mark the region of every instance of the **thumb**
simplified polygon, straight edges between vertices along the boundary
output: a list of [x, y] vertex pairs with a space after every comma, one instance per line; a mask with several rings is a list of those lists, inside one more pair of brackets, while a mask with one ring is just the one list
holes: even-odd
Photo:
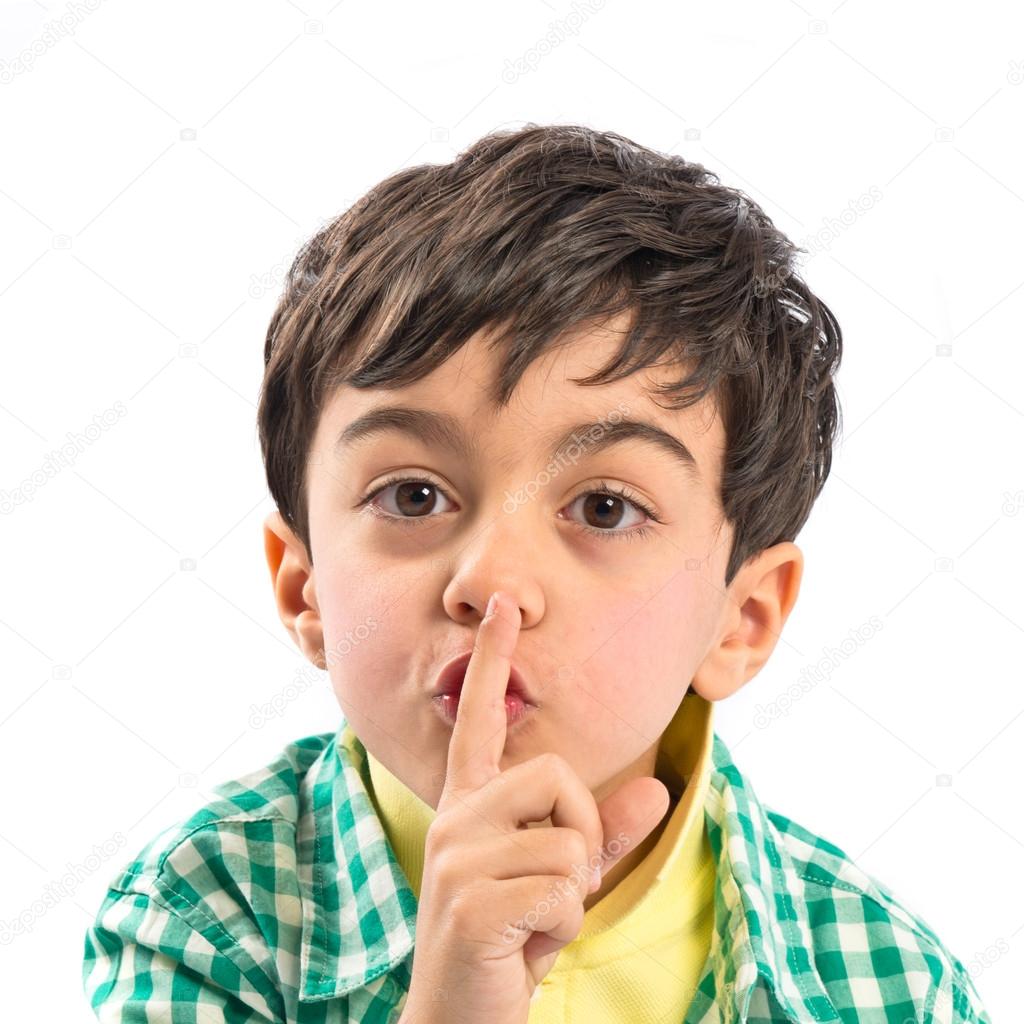
[[598, 809], [603, 825], [604, 838], [601, 867], [602, 875], [606, 874], [615, 863], [638, 846], [655, 829], [665, 816], [672, 799], [667, 788], [658, 778], [644, 776], [630, 780], [599, 804]]

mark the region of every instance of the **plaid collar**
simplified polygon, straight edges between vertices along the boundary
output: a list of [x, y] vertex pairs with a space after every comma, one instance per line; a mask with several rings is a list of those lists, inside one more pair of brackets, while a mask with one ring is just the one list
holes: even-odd
[[[370, 776], [365, 748], [346, 722], [313, 764], [305, 779], [297, 838], [302, 917], [299, 998], [308, 1002], [344, 996], [367, 985], [384, 984], [414, 948], [416, 900], [392, 852], [370, 797]], [[841, 1020], [815, 967], [808, 919], [804, 915], [799, 871], [750, 784], [735, 765], [723, 740], [714, 732], [711, 777], [704, 808], [710, 844], [716, 863], [715, 922], [709, 956], [684, 1024], [721, 1020], [725, 1024], [747, 1021], [753, 991], [761, 978], [790, 1022], [804, 1024]]]

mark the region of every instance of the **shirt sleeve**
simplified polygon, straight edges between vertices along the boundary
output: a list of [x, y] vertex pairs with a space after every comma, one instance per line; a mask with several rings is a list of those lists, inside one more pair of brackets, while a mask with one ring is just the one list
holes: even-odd
[[970, 976], [966, 971], [962, 971], [953, 983], [952, 1012], [951, 1019], [957, 1024], [992, 1024], [992, 1020], [984, 1006], [980, 996]]
[[86, 995], [97, 1019], [105, 1024], [238, 1024], [285, 1024], [280, 995], [252, 957], [228, 935], [220, 923], [204, 915], [200, 905], [183, 911], [172, 906], [157, 893], [125, 892], [110, 888], [95, 921], [86, 932], [82, 979]]

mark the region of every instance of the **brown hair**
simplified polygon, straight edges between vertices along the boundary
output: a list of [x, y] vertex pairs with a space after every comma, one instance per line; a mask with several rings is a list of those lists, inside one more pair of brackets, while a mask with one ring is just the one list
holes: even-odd
[[666, 358], [693, 367], [690, 376], [658, 389], [668, 408], [685, 409], [711, 391], [726, 430], [720, 496], [723, 517], [735, 526], [725, 579], [726, 586], [746, 560], [772, 544], [795, 539], [827, 477], [841, 410], [832, 378], [841, 360], [841, 330], [829, 308], [812, 294], [795, 269], [796, 248], [755, 202], [695, 162], [650, 150], [618, 134], [571, 125], [531, 125], [487, 134], [448, 164], [411, 166], [388, 177], [305, 243], [294, 259], [265, 337], [265, 374], [257, 416], [269, 488], [282, 516], [311, 554], [305, 484], [309, 448], [325, 400], [337, 386], [401, 388], [441, 365], [481, 328], [500, 329], [502, 360], [494, 404], [504, 407], [525, 369], [571, 329], [629, 310], [632, 324], [616, 357], [596, 374], [573, 381], [582, 386], [612, 382]]

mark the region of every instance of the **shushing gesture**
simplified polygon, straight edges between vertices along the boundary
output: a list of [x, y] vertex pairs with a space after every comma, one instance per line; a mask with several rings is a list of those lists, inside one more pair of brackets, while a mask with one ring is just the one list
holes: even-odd
[[[435, 817], [427, 832], [410, 988], [400, 1024], [526, 1024], [533, 991], [553, 966], [560, 950], [577, 936], [583, 924], [585, 897], [600, 886], [601, 874], [653, 831], [671, 802], [665, 785], [652, 777], [633, 778], [598, 805], [589, 789], [561, 755], [549, 751], [504, 771], [499, 768], [507, 733], [505, 694], [522, 618], [517, 604], [497, 591], [480, 626], [466, 672], [448, 752], [446, 776]], [[621, 838], [619, 856], [605, 858], [605, 836]], [[551, 817], [552, 827], [527, 827]]]

